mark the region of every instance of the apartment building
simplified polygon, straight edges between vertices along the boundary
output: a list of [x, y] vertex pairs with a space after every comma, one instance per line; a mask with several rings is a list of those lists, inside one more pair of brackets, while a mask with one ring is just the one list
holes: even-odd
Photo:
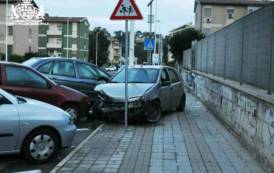
[[[26, 53], [34, 53], [38, 52], [38, 26], [30, 26], [14, 25], [10, 25], [11, 9], [11, 5], [16, 5], [19, 1], [17, 0], [9, 0], [8, 13], [8, 26], [7, 36], [8, 44], [8, 55], [10, 55], [14, 54], [23, 56]], [[6, 0], [0, 0], [0, 53], [6, 54], [5, 53], [6, 41], [6, 28], [5, 30], [6, 22]], [[32, 3], [35, 7], [38, 7], [36, 3], [33, 0]]]
[[194, 13], [195, 11], [195, 28], [203, 32], [207, 35], [217, 31], [227, 25], [232, 23], [240, 18], [253, 12], [266, 5], [272, 1], [268, 0], [195, 0]]
[[108, 58], [110, 63], [113, 65], [120, 65], [122, 62], [122, 48], [119, 42], [119, 40], [112, 38], [111, 41], [111, 43], [109, 47], [109, 58]]
[[88, 60], [89, 52], [89, 29], [90, 25], [86, 17], [51, 17], [49, 16], [43, 21], [49, 25], [39, 26], [39, 45], [38, 50], [39, 48], [39, 54], [42, 56], [46, 55], [51, 56], [58, 56], [72, 58], [72, 57], [79, 58], [83, 60]]

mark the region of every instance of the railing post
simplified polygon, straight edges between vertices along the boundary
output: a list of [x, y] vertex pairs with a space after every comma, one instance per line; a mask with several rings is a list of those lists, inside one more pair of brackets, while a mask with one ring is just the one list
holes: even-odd
[[270, 46], [271, 45], [270, 55], [269, 62], [270, 60], [269, 65], [269, 87], [268, 94], [271, 94], [272, 92], [272, 69], [273, 53], [273, 40], [274, 24], [273, 20], [274, 18], [274, 6], [272, 3], [272, 19], [271, 32], [272, 30], [271, 35], [271, 42]]
[[223, 78], [226, 79], [226, 65], [227, 51], [227, 30], [223, 30], [225, 31], [225, 50], [224, 54], [225, 52], [224, 57], [224, 65], [223, 74]]
[[200, 48], [201, 46], [200, 50], [201, 48], [200, 55], [200, 69], [201, 67], [200, 71], [202, 71], [203, 60], [202, 56], [203, 58], [203, 40], [201, 40], [201, 44]]
[[242, 29], [242, 49], [241, 60], [240, 64], [241, 62], [240, 66], [241, 70], [240, 68], [240, 85], [244, 84], [243, 83], [243, 73], [244, 69], [242, 68], [244, 68], [243, 63], [244, 65], [244, 37], [245, 31], [244, 33], [245, 29], [245, 19], [243, 19], [243, 23], [242, 26], [243, 24]]
[[213, 75], [216, 76], [216, 66], [215, 68], [216, 64], [216, 32], [214, 35], [214, 47], [213, 52], [214, 50], [213, 61]]
[[205, 38], [207, 39], [206, 44], [206, 73], [210, 73], [208, 71], [208, 51], [209, 45], [208, 47], [209, 43], [208, 45], [209, 39], [209, 37]]

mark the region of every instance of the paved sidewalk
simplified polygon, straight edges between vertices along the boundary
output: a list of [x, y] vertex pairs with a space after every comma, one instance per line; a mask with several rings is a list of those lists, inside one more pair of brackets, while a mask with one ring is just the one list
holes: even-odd
[[159, 123], [154, 125], [148, 124], [146, 125], [132, 126], [126, 129], [121, 125], [117, 125], [109, 124], [104, 126], [102, 130], [97, 132], [92, 138], [61, 167], [56, 171], [62, 173], [76, 172], [83, 173], [87, 172], [94, 173], [99, 173], [103, 172], [108, 173], [116, 172], [123, 173], [159, 173], [163, 172], [170, 173], [201, 173], [205, 172], [212, 173], [218, 172], [231, 173], [259, 173], [264, 172], [258, 164], [246, 150], [241, 145], [206, 109], [200, 102], [196, 100], [190, 95], [188, 95], [188, 101], [186, 113], [179, 113], [175, 112], [165, 115]]

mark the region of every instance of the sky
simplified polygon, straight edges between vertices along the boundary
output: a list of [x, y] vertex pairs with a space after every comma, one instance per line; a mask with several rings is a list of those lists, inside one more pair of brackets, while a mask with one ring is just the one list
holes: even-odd
[[[109, 19], [114, 9], [118, 2], [118, 0], [35, 0], [36, 4], [44, 6], [45, 12], [50, 14], [50, 16], [79, 17], [87, 17], [91, 25], [91, 31], [94, 27], [98, 27], [98, 26], [106, 28], [111, 33], [118, 30], [124, 30], [125, 26], [123, 21], [112, 21]], [[194, 0], [158, 0], [158, 19], [161, 22], [158, 24], [157, 31], [165, 35], [171, 30], [186, 24], [194, 21], [194, 15], [193, 11], [194, 5]], [[148, 19], [149, 9], [147, 6], [150, 0], [135, 0], [145, 20], [140, 21], [136, 21], [135, 30], [149, 31], [149, 24], [147, 23]]]

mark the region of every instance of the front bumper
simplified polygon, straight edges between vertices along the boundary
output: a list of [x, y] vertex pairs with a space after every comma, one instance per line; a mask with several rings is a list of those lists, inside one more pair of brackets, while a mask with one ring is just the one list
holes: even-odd
[[[119, 120], [123, 120], [124, 118], [125, 104], [124, 102], [114, 103], [107, 102], [103, 101], [99, 101], [94, 105], [93, 110], [95, 114], [95, 117], [99, 119]], [[149, 107], [149, 103], [147, 102], [143, 102], [142, 105], [135, 105], [129, 102], [128, 114], [128, 118], [131, 119], [144, 117], [146, 114]]]
[[72, 144], [73, 139], [76, 133], [76, 129], [77, 129], [75, 125], [73, 124], [74, 125], [69, 125], [65, 127], [59, 128], [58, 130], [61, 137], [62, 142], [61, 145], [62, 148], [70, 147]]

